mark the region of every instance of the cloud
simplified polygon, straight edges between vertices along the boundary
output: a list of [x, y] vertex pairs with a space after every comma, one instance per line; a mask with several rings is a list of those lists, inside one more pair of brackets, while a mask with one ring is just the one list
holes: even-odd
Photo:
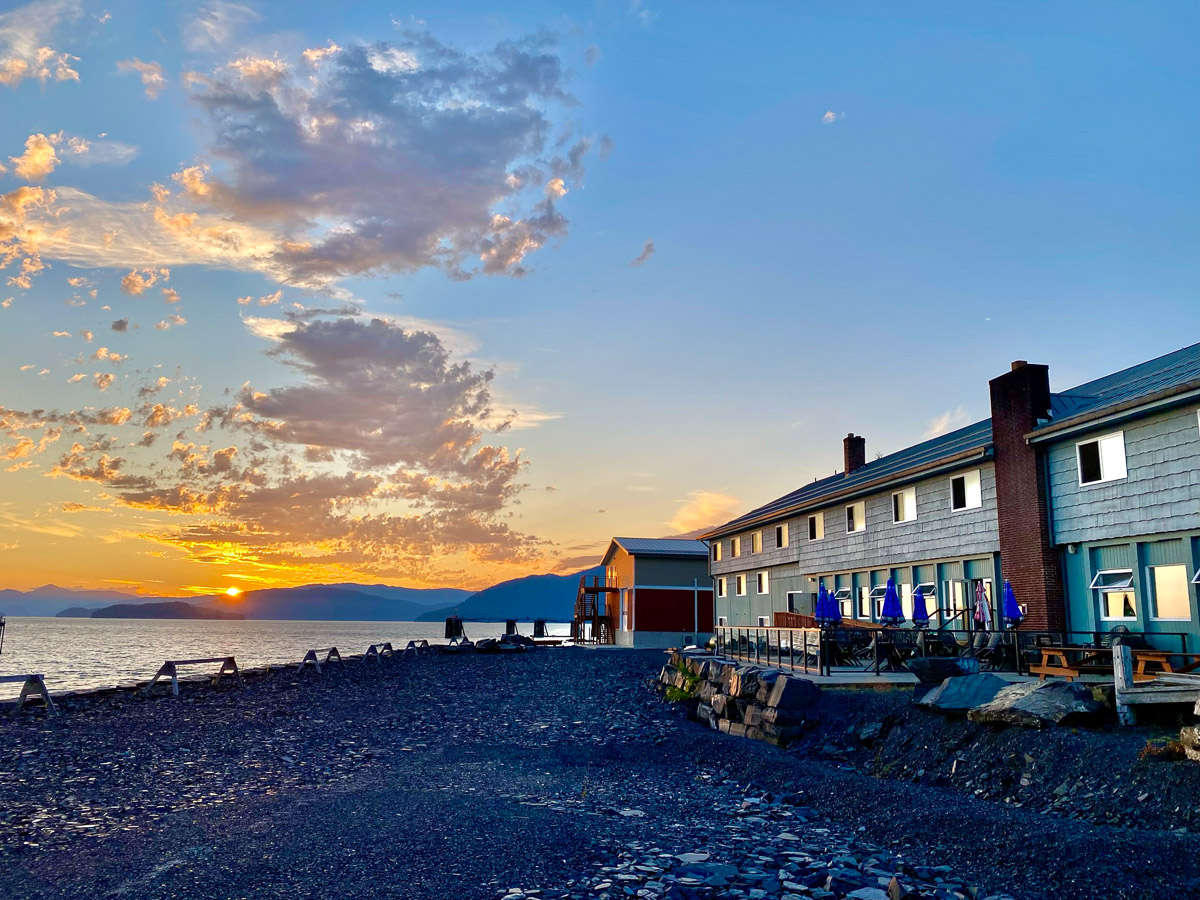
[[329, 41], [326, 47], [308, 48], [302, 52], [302, 59], [309, 65], [314, 67], [320, 64], [324, 59], [333, 55], [343, 49], [333, 41]]
[[826, 111], [822, 117], [822, 123], [826, 125], [832, 124], [841, 119], [844, 118], [845, 113], [836, 113], [832, 111]]
[[168, 268], [146, 268], [141, 270], [132, 270], [121, 279], [121, 289], [124, 293], [135, 296], [141, 295], [160, 280], [169, 280], [170, 272]]
[[956, 408], [945, 412], [930, 420], [922, 439], [932, 439], [969, 424], [970, 418], [966, 409], [961, 405]]
[[25, 145], [25, 152], [20, 156], [10, 158], [14, 165], [14, 174], [29, 181], [40, 181], [53, 172], [59, 161], [54, 145], [60, 136], [53, 135], [48, 137], [44, 134], [39, 133], [28, 136]]
[[159, 93], [166, 88], [167, 82], [162, 65], [157, 62], [144, 62], [137, 57], [117, 62], [117, 72], [122, 73], [134, 73], [138, 74], [145, 89], [146, 96], [151, 99], [156, 99]]
[[81, 0], [34, 0], [36, 1], [0, 14], [0, 85], [16, 88], [24, 79], [32, 78], [44, 83], [52, 79], [58, 81], [79, 81], [79, 73], [72, 67], [77, 58], [48, 46], [50, 36], [61, 21], [77, 19], [81, 12]]
[[114, 383], [116, 376], [111, 373], [95, 373], [94, 378], [94, 384], [96, 388], [102, 391], [106, 390]]
[[111, 328], [112, 331], [122, 333], [127, 332], [129, 325], [129, 321], [126, 317], [112, 321]]
[[709, 528], [723, 523], [735, 517], [742, 507], [742, 503], [739, 499], [723, 493], [711, 491], [696, 491], [689, 494], [687, 499], [668, 523], [677, 533], [700, 533]]
[[602, 57], [602, 53], [599, 47], [595, 45], [589, 45], [584, 52], [584, 62], [587, 67], [593, 67]]
[[630, 262], [630, 266], [638, 267], [644, 264], [656, 251], [654, 240], [651, 239], [646, 241], [640, 254]]
[[185, 45], [191, 51], [207, 51], [216, 50], [227, 44], [242, 26], [258, 21], [261, 17], [254, 10], [247, 6], [222, 0], [213, 0], [201, 6], [195, 14], [183, 24], [182, 33]]

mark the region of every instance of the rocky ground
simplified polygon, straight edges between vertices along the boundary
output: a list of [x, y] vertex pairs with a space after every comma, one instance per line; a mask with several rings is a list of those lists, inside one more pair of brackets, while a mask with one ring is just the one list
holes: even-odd
[[[1200, 896], [1200, 836], [1184, 831], [1115, 827], [1090, 816], [1067, 818], [902, 769], [887, 773], [863, 760], [894, 748], [902, 767], [926, 753], [933, 772], [947, 759], [945, 748], [924, 746], [897, 695], [829, 693], [824, 718], [807, 747], [786, 751], [706, 730], [661, 701], [650, 685], [664, 658], [653, 652], [541, 650], [521, 656], [429, 657], [350, 665], [323, 678], [282, 673], [248, 681], [246, 689], [185, 686], [183, 699], [134, 699], [127, 694], [67, 702], [56, 719], [34, 714], [0, 723], [0, 898], [212, 898], [255, 897], [530, 898], [849, 897], [1179, 898]], [[1119, 744], [1117, 760], [1093, 759], [1095, 768], [1121, 770], [1132, 747]], [[1158, 763], [1180, 773], [1181, 791], [1193, 789], [1193, 765]], [[860, 740], [861, 727], [884, 724], [873, 743]]]

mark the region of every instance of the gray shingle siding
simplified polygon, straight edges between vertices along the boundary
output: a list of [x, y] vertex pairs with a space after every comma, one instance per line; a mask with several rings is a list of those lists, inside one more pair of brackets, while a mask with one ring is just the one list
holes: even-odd
[[634, 574], [638, 586], [691, 587], [696, 579], [701, 589], [711, 588], [711, 581], [707, 573], [706, 560], [702, 557], [697, 559], [677, 558], [660, 558], [637, 555]]
[[[1125, 424], [1120, 429], [1102, 428], [1091, 434], [1077, 435], [1048, 447], [1047, 459], [1054, 538], [1057, 544], [1077, 543], [1193, 529], [1200, 523], [1200, 427], [1195, 406], [1163, 413]], [[1076, 444], [1117, 430], [1124, 431], [1127, 478], [1088, 486], [1079, 485]]]

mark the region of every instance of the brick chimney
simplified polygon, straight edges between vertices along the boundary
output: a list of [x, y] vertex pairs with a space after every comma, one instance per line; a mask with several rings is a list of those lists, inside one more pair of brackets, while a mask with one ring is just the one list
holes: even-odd
[[[1052, 545], [1049, 524], [1047, 491], [1037, 450], [1027, 443], [1024, 436], [1050, 415], [1050, 396], [1048, 367], [1019, 360], [1012, 363], [1011, 371], [989, 381], [997, 497], [997, 511], [1002, 577], [1011, 583], [1018, 603], [1027, 605], [1028, 613], [1023, 625], [1036, 630], [1064, 630], [1067, 625], [1060, 555]], [[998, 589], [994, 601], [1003, 602]]]
[[865, 438], [849, 433], [844, 440], [844, 472], [848, 475], [866, 464], [866, 455]]

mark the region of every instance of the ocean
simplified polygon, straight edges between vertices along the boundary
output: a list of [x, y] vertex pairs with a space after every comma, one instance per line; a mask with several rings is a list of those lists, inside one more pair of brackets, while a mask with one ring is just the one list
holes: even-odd
[[[336, 646], [341, 654], [364, 653], [371, 643], [390, 642], [399, 651], [411, 640], [444, 641], [444, 622], [356, 622], [328, 621], [105, 619], [9, 616], [0, 659], [0, 675], [43, 673], [50, 692], [110, 686], [152, 677], [165, 660], [235, 655], [239, 667], [298, 662], [308, 650]], [[502, 635], [503, 623], [465, 623], [463, 628], [472, 640]], [[548, 634], [557, 638], [569, 635], [569, 623], [547, 623]], [[20, 684], [0, 684], [0, 699], [16, 698]], [[521, 634], [532, 635], [533, 623], [518, 623]], [[199, 666], [186, 674], [205, 674], [208, 670]]]

